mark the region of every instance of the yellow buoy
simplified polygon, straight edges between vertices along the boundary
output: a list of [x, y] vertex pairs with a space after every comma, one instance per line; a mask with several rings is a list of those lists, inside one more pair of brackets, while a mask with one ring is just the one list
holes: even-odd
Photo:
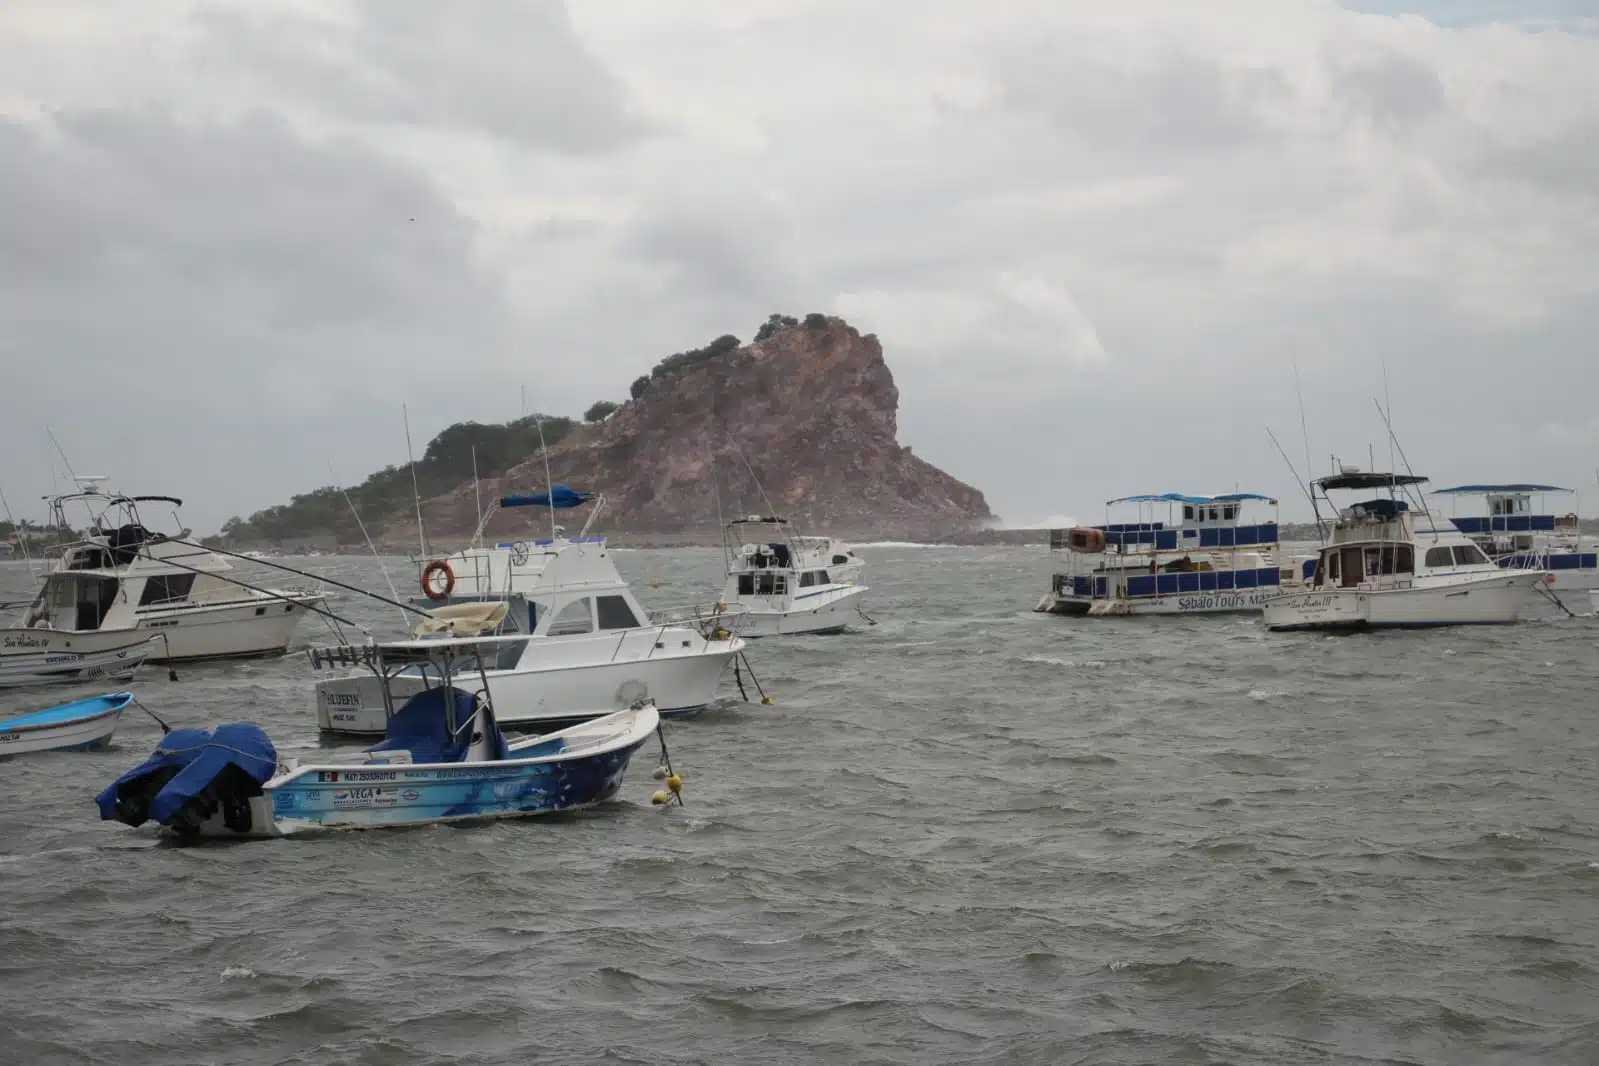
[[664, 805], [671, 802], [672, 797], [671, 793], [664, 791], [657, 791], [652, 796], [652, 805]]
[[683, 783], [681, 777], [674, 773], [665, 778], [668, 789], [675, 793], [680, 791]]
[[767, 696], [762, 698], [762, 705], [774, 705], [775, 701], [771, 697]]

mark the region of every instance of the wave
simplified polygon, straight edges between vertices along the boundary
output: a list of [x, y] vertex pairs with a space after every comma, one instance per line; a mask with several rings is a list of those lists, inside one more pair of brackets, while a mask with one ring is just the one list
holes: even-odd
[[855, 544], [856, 548], [906, 548], [921, 549], [953, 547], [954, 545], [939, 543], [930, 543], [906, 541], [872, 541]]

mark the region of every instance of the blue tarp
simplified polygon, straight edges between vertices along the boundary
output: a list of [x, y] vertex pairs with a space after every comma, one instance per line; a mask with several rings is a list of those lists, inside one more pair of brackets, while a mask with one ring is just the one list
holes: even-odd
[[1517, 484], [1474, 484], [1457, 486], [1445, 489], [1435, 490], [1434, 495], [1455, 494], [1465, 494], [1476, 495], [1489, 494], [1557, 492], [1566, 493], [1573, 491], [1567, 488], [1549, 485], [1515, 483]]
[[[173, 730], [166, 734], [152, 755], [136, 768], [122, 775], [96, 797], [103, 821], [117, 819], [117, 799], [124, 787], [153, 774], [159, 774], [163, 783], [195, 759], [211, 737], [206, 730], [185, 728]], [[141, 818], [132, 825], [140, 825], [145, 818]]]
[[191, 799], [206, 789], [230, 765], [235, 766], [257, 784], [267, 781], [276, 772], [277, 758], [275, 748], [265, 733], [252, 723], [231, 723], [217, 727], [184, 768], [168, 782], [151, 805], [150, 816], [164, 825]]
[[525, 506], [553, 507], [557, 509], [575, 508], [594, 499], [595, 493], [574, 490], [563, 484], [556, 484], [547, 492], [530, 495], [508, 495], [501, 498], [499, 506], [503, 508], [511, 508]]
[[[385, 741], [367, 750], [374, 753], [392, 750], [409, 751], [413, 763], [456, 762], [462, 759], [472, 738], [471, 719], [477, 708], [477, 694], [460, 688], [438, 686], [414, 695], [389, 718]], [[505, 759], [506, 744], [491, 715], [487, 714], [488, 725], [494, 735], [491, 740], [492, 758]], [[445, 700], [447, 691], [453, 699], [457, 733], [452, 736], [448, 725]]]

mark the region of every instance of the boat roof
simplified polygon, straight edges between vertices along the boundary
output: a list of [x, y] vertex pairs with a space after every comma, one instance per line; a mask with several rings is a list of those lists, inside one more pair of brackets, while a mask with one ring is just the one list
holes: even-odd
[[1134, 502], [1175, 502], [1201, 505], [1217, 502], [1240, 502], [1254, 500], [1275, 503], [1275, 498], [1256, 493], [1240, 492], [1211, 496], [1202, 496], [1174, 493], [1159, 494], [1140, 494], [1109, 500], [1107, 504]]
[[1357, 490], [1400, 487], [1425, 483], [1428, 479], [1420, 475], [1370, 472], [1347, 472], [1318, 479], [1313, 483], [1325, 490]]
[[1529, 483], [1511, 483], [1509, 484], [1468, 484], [1434, 491], [1434, 495], [1456, 494], [1469, 495], [1511, 493], [1533, 493], [1554, 492], [1569, 493], [1574, 490], [1558, 486]]

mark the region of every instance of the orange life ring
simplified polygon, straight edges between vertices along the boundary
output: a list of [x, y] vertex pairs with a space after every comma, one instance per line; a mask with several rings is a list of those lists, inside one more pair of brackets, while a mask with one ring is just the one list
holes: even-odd
[[[421, 586], [424, 593], [430, 600], [439, 601], [448, 600], [456, 584], [456, 576], [448, 562], [442, 559], [430, 562], [424, 569], [421, 576]], [[437, 573], [444, 574], [444, 584], [442, 590], [435, 588], [432, 578]]]

